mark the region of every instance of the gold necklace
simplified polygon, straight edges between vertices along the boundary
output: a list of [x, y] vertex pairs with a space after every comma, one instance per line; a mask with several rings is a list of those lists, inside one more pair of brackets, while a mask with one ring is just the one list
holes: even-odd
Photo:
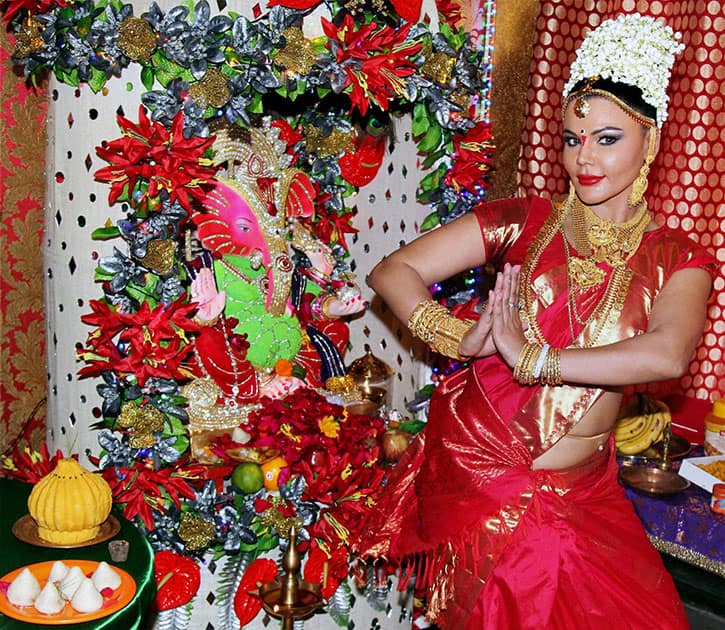
[[567, 268], [567, 306], [572, 343], [577, 337], [573, 323], [574, 318], [583, 327], [582, 335], [592, 323], [597, 323], [588, 341], [578, 344], [582, 347], [592, 347], [598, 343], [605, 329], [615, 326], [619, 318], [628, 292], [633, 273], [622, 264], [614, 267], [604, 294], [587, 319], [583, 320], [579, 315], [576, 306], [576, 292], [573, 283], [574, 279], [568, 272], [572, 258], [564, 231], [564, 221], [571, 208], [570, 204], [565, 203], [556, 205], [554, 210], [546, 220], [529, 247], [521, 270], [520, 285], [520, 295], [522, 303], [521, 317], [528, 325], [524, 333], [528, 341], [542, 345], [548, 343], [538, 324], [536, 316], [533, 274], [545, 249], [551, 242], [556, 234], [561, 234], [564, 244]]
[[586, 290], [600, 285], [606, 276], [605, 271], [598, 267], [598, 263], [605, 263], [613, 268], [623, 267], [639, 246], [651, 216], [644, 201], [639, 206], [634, 216], [623, 224], [602, 219], [579, 200], [572, 191], [564, 203], [564, 213], [571, 215], [575, 244], [577, 250], [584, 258], [569, 257], [568, 273], [575, 281], [580, 290]]

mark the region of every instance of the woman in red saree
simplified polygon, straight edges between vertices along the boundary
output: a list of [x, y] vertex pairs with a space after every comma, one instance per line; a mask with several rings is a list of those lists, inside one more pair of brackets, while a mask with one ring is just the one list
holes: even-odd
[[[666, 115], [665, 87], [678, 45], [671, 30], [637, 14], [603, 23], [582, 45], [564, 96], [564, 164], [573, 184], [567, 200], [554, 204], [538, 197], [485, 203], [474, 212], [410, 243], [379, 263], [367, 280], [401, 320], [434, 349], [451, 357], [470, 358], [471, 364], [439, 385], [431, 402], [428, 424], [401, 459], [355, 547], [361, 556], [398, 560], [428, 592], [428, 616], [446, 630], [475, 629], [687, 628], [687, 620], [673, 584], [618, 483], [611, 434], [625, 386], [679, 377], [686, 369], [703, 328], [715, 260], [685, 235], [654, 223], [644, 200], [647, 171], [659, 145], [659, 129]], [[457, 319], [430, 298], [429, 285], [486, 262], [502, 269], [478, 322]]]

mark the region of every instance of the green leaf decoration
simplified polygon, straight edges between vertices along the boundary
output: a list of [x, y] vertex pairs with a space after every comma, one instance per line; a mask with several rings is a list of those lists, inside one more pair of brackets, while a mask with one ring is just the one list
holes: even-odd
[[426, 216], [426, 217], [421, 224], [420, 229], [421, 232], [424, 232], [434, 228], [440, 223], [440, 219], [437, 212], [433, 212]]
[[93, 231], [91, 235], [92, 239], [95, 240], [105, 241], [120, 236], [120, 230], [115, 226], [107, 226], [109, 227], [98, 228]]
[[145, 65], [141, 71], [140, 79], [142, 83], [147, 90], [151, 90], [153, 87], [155, 79], [153, 68], [151, 66]]
[[418, 144], [418, 150], [427, 153], [436, 149], [441, 142], [442, 136], [442, 129], [437, 125], [430, 126], [421, 140]]
[[96, 68], [91, 68], [91, 76], [88, 82], [89, 87], [91, 88], [94, 93], [98, 93], [103, 87], [107, 81], [107, 77], [106, 73]]

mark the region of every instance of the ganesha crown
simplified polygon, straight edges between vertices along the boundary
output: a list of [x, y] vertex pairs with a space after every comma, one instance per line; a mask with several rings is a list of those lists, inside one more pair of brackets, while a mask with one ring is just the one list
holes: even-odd
[[621, 16], [604, 22], [597, 28], [587, 34], [577, 52], [577, 56], [570, 69], [570, 76], [562, 94], [566, 100], [574, 86], [580, 81], [597, 77], [637, 87], [641, 90], [644, 101], [657, 110], [657, 126], [661, 127], [667, 116], [668, 97], [666, 92], [675, 58], [684, 48], [679, 33], [675, 33], [672, 28], [650, 17], [635, 13]]

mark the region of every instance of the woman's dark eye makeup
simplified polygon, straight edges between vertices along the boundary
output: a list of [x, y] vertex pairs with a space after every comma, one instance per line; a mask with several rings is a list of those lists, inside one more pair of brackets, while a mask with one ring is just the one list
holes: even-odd
[[[594, 141], [599, 144], [605, 146], [614, 144], [621, 139], [621, 134], [607, 133], [596, 134], [596, 132], [593, 137]], [[564, 132], [563, 143], [568, 147], [574, 147], [582, 144], [580, 139], [576, 134]]]

